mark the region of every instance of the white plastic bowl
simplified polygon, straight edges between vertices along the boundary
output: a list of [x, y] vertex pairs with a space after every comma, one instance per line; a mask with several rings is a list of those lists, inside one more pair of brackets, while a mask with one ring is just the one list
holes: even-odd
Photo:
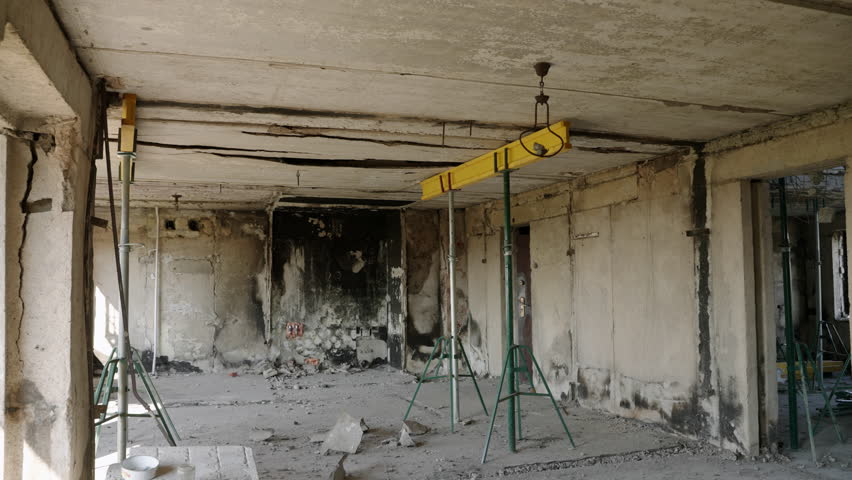
[[121, 470], [122, 478], [126, 480], [152, 480], [156, 475], [159, 462], [157, 458], [149, 456], [139, 455], [127, 457], [121, 464]]

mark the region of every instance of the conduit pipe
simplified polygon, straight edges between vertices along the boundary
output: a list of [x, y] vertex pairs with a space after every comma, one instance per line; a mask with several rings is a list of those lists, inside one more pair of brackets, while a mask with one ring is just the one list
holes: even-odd
[[158, 353], [159, 338], [160, 316], [159, 299], [160, 301], [160, 274], [159, 270], [160, 262], [160, 226], [159, 207], [155, 207], [155, 219], [156, 223], [155, 234], [155, 265], [154, 320], [153, 356], [152, 358], [151, 375], [156, 376], [156, 365]]

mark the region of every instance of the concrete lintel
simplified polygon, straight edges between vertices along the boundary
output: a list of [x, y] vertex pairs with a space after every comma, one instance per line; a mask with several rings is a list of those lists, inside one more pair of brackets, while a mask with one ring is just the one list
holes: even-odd
[[[18, 68], [23, 63], [27, 68], [23, 71], [16, 67], [17, 74], [26, 76], [31, 80], [22, 82], [17, 78], [12, 78], [16, 88], [9, 90], [0, 88], [0, 109], [7, 110], [3, 117], [16, 120], [16, 128], [38, 130], [42, 124], [63, 120], [68, 114], [81, 118], [80, 133], [85, 140], [91, 138], [94, 128], [94, 90], [88, 74], [83, 69], [48, 4], [43, 0], [4, 0], [0, 5], [0, 65], [13, 61]], [[50, 102], [44, 105], [46, 110], [31, 111], [32, 102], [43, 103], [46, 96], [60, 98], [64, 105], [57, 105], [55, 99], [49, 98]], [[45, 84], [53, 91], [46, 93]], [[9, 93], [8, 99], [3, 93], [3, 89]]]
[[852, 157], [852, 108], [848, 104], [832, 109], [818, 112], [792, 120], [783, 122], [708, 143], [704, 153], [714, 161], [710, 179], [712, 183], [724, 183], [735, 179], [756, 178], [771, 178], [799, 173], [818, 168], [827, 168], [842, 165], [846, 159]]

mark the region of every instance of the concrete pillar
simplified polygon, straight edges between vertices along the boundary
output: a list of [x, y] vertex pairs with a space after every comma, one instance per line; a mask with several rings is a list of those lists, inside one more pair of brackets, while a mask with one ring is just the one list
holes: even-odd
[[712, 309], [711, 345], [715, 368], [715, 381], [716, 399], [714, 423], [718, 424], [718, 436], [721, 447], [749, 454], [757, 453], [759, 446], [756, 338], [753, 240], [750, 184], [747, 180], [711, 185], [710, 261], [711, 265]]
[[89, 479], [93, 474], [91, 397], [92, 383], [88, 353], [90, 290], [88, 211], [90, 203], [91, 144], [96, 126], [96, 95], [91, 83], [46, 0], [0, 0], [0, 68], [6, 80], [0, 90], [0, 237], [3, 308], [0, 320], [0, 385], [3, 410], [0, 443], [3, 480], [46, 480]]
[[768, 447], [777, 441], [778, 401], [776, 366], [776, 334], [773, 250], [771, 202], [768, 182], [763, 181], [751, 183], [754, 249], [755, 289], [755, 318], [757, 345], [758, 391], [758, 402], [760, 448]]
[[91, 478], [92, 472], [91, 380], [87, 348], [86, 303], [90, 301], [91, 292], [87, 291], [86, 236], [89, 160], [79, 144], [77, 132], [71, 127], [62, 127], [43, 134], [23, 133], [0, 135], [0, 164], [2, 181], [2, 262], [3, 302], [1, 354], [3, 399], [2, 440], [3, 478], [10, 480], [29, 479], [50, 480]]
[[[844, 195], [845, 211], [847, 231], [846, 241], [848, 250], [850, 242], [850, 226], [852, 226], [852, 157], [848, 157], [845, 161], [844, 188]], [[852, 267], [852, 255], [847, 255], [847, 267], [846, 271], [849, 272]], [[848, 286], [849, 290], [848, 294], [848, 298], [852, 298], [852, 281], [850, 281]], [[848, 345], [852, 346], [852, 328], [850, 328], [850, 337]]]

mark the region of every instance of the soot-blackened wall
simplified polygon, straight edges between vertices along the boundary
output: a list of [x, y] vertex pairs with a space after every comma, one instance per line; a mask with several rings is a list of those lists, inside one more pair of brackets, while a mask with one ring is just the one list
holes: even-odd
[[[387, 359], [388, 326], [401, 311], [401, 290], [394, 280], [394, 272], [401, 268], [400, 218], [397, 211], [289, 209], [274, 211], [273, 218], [271, 291], [272, 341], [281, 351], [282, 356], [317, 358], [325, 363], [338, 364], [370, 363], [377, 358]], [[297, 323], [303, 326], [303, 335], [288, 338], [287, 323]]]

